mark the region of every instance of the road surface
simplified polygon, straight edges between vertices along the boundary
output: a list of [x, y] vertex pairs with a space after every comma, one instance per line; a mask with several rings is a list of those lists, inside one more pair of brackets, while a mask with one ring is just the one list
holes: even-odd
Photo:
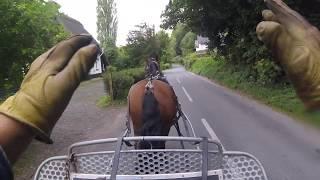
[[316, 180], [320, 179], [320, 132], [300, 124], [286, 116], [272, 110], [272, 109], [240, 95], [197, 75], [186, 71], [182, 67], [177, 67], [166, 72], [166, 76], [173, 87], [182, 105], [182, 109], [186, 113], [194, 127], [197, 135], [210, 137], [219, 140], [223, 145], [226, 150], [233, 150], [249, 152], [258, 158], [264, 166], [269, 179], [274, 180]]

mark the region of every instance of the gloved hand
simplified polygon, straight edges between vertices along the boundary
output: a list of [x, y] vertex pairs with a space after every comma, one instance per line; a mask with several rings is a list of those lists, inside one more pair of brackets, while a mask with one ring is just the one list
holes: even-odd
[[61, 42], [51, 49], [37, 58], [32, 64], [29, 71], [25, 77], [18, 92], [13, 96], [9, 97], [0, 107], [0, 112], [18, 121], [31, 127], [34, 131], [38, 139], [47, 143], [52, 143], [50, 137], [51, 131], [65, 109], [71, 98], [75, 90], [93, 65], [97, 57], [98, 49], [96, 45], [89, 45], [92, 40], [92, 37], [88, 35], [78, 35]]
[[318, 29], [312, 25], [299, 14], [288, 7], [285, 3], [280, 0], [266, 0], [266, 4], [272, 10], [264, 10], [262, 14], [265, 21], [261, 22], [257, 27], [256, 31], [259, 39], [264, 42], [267, 47], [272, 51], [275, 57], [283, 67], [293, 84], [297, 94], [308, 110], [320, 109], [320, 33]]

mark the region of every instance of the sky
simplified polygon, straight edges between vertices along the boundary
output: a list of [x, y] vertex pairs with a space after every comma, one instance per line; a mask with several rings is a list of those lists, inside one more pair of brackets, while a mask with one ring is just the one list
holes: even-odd
[[[118, 26], [117, 45], [121, 46], [126, 44], [126, 39], [129, 31], [133, 30], [135, 25], [145, 22], [150, 25], [155, 25], [156, 31], [160, 30], [160, 26], [161, 20], [160, 16], [166, 5], [168, 4], [169, 0], [116, 0], [118, 13]], [[96, 12], [97, 0], [54, 0], [62, 6], [60, 10], [69, 16], [81, 22], [84, 26], [86, 30], [96, 38], [97, 37], [96, 26]]]

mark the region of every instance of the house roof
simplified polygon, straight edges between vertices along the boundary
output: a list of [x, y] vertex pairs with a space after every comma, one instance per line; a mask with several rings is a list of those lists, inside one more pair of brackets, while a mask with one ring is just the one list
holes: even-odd
[[84, 33], [89, 34], [89, 33], [83, 26], [80, 22], [66, 15], [62, 14], [63, 15], [58, 16], [58, 20], [65, 28], [65, 29], [73, 34], [82, 34]]
[[[72, 18], [64, 14], [62, 14], [57, 17], [58, 22], [62, 24], [66, 30], [73, 34], [73, 35], [82, 34], [90, 34], [84, 27], [80, 22], [75, 19]], [[104, 53], [101, 57], [101, 60], [104, 67], [106, 67], [108, 64], [107, 59]], [[100, 46], [99, 44], [94, 38], [92, 43], [97, 44], [99, 48]], [[100, 50], [102, 51], [101, 48]]]

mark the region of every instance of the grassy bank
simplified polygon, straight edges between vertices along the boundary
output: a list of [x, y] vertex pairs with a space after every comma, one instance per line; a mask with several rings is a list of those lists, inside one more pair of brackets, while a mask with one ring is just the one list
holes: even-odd
[[238, 69], [232, 68], [224, 61], [218, 58], [214, 58], [210, 56], [198, 57], [193, 56], [192, 59], [187, 60], [185, 64], [187, 64], [187, 68], [193, 72], [198, 74], [209, 78], [214, 80], [219, 83], [232, 89], [237, 90], [272, 107], [277, 110], [285, 113], [293, 117], [298, 120], [306, 122], [316, 127], [320, 128], [320, 113], [311, 113], [306, 111], [301, 101], [297, 97], [292, 86], [288, 85], [271, 85], [261, 84], [252, 80], [248, 76], [245, 72]]

